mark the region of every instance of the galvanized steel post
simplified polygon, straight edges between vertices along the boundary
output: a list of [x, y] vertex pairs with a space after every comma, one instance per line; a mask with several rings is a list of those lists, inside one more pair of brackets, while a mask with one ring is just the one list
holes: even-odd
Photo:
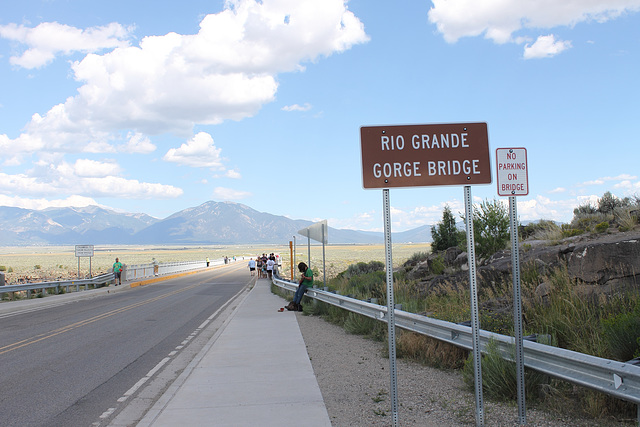
[[522, 312], [521, 293], [519, 247], [518, 240], [517, 215], [517, 204], [515, 196], [509, 196], [511, 238], [513, 287], [514, 301], [514, 325], [516, 374], [517, 384], [518, 416], [520, 425], [526, 425], [525, 387], [524, 368], [523, 338], [522, 325]]
[[389, 199], [389, 189], [383, 189], [384, 232], [385, 243], [386, 265], [387, 297], [387, 311], [388, 337], [390, 372], [390, 384], [393, 422], [393, 426], [398, 426], [398, 407], [397, 384], [396, 353], [395, 324], [395, 305], [394, 300], [393, 277], [392, 247], [391, 236], [390, 204]]
[[465, 219], [467, 239], [467, 246], [469, 273], [470, 289], [472, 341], [474, 368], [476, 412], [476, 426], [484, 426], [483, 394], [482, 387], [481, 352], [479, 333], [480, 327], [479, 322], [476, 271], [475, 247], [473, 223], [473, 209], [471, 193], [471, 186], [464, 186], [465, 210]]

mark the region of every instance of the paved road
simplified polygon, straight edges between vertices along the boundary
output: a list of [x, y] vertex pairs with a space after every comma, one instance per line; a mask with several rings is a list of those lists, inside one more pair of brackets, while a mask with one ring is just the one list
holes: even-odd
[[[29, 309], [0, 315], [0, 412], [3, 426], [96, 426], [105, 424], [125, 406], [127, 398], [133, 395], [152, 369], [161, 369], [171, 359], [178, 359], [182, 353], [198, 351], [198, 336], [203, 322], [214, 320], [226, 303], [244, 289], [252, 279], [242, 264], [227, 266], [134, 288], [126, 286], [115, 288], [89, 299], [73, 300], [45, 309]], [[41, 301], [50, 304], [58, 297], [49, 297]]]

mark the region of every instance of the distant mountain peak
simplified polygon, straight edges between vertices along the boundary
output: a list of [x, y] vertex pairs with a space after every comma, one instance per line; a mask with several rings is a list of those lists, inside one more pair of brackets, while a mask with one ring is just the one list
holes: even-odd
[[[0, 206], [0, 245], [30, 245], [34, 244], [71, 245], [81, 243], [102, 244], [248, 244], [252, 243], [269, 244], [283, 244], [289, 241], [299, 230], [313, 224], [305, 220], [294, 220], [286, 217], [258, 211], [246, 205], [228, 201], [221, 202], [210, 200], [197, 206], [184, 209], [164, 219], [156, 219], [146, 214], [121, 212], [99, 206], [49, 208], [44, 210], [33, 210]], [[367, 232], [355, 230], [340, 230], [329, 227], [329, 242], [335, 244], [360, 244], [383, 243], [383, 233]], [[430, 241], [430, 234], [425, 233], [424, 226], [414, 231], [393, 234], [393, 240], [397, 243]]]

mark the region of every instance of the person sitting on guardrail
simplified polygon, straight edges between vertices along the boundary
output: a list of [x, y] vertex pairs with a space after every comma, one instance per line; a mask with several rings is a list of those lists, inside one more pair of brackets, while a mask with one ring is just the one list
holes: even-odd
[[298, 263], [298, 269], [302, 274], [300, 279], [298, 288], [295, 294], [292, 302], [287, 307], [288, 310], [293, 311], [302, 311], [301, 301], [308, 287], [312, 286], [313, 282], [313, 271], [303, 262]]
[[123, 268], [123, 264], [119, 262], [119, 258], [115, 258], [115, 262], [113, 265], [113, 271], [115, 278], [115, 286], [121, 285], [121, 275]]

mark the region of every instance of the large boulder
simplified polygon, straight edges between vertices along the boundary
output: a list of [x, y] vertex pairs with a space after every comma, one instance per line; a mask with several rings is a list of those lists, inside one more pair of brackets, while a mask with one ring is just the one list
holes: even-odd
[[[588, 293], [608, 292], [628, 285], [640, 283], [640, 231], [630, 231], [625, 233], [615, 232], [608, 234], [586, 235], [569, 238], [553, 245], [540, 241], [525, 242], [521, 245], [520, 254], [521, 271], [525, 268], [534, 268], [541, 277], [558, 268], [566, 268], [569, 277]], [[447, 287], [468, 286], [468, 275], [467, 254], [456, 248], [451, 248], [443, 253], [430, 255], [428, 260], [419, 264], [407, 272], [407, 278], [418, 279], [424, 289], [433, 291]], [[512, 259], [510, 250], [504, 250], [496, 253], [476, 268], [479, 287], [491, 287], [512, 280]], [[440, 257], [445, 263], [445, 276], [437, 275], [429, 267], [434, 257]]]
[[640, 240], [636, 238], [627, 238], [623, 240], [612, 242], [605, 242], [583, 243], [574, 246], [572, 251], [568, 252], [564, 256], [568, 272], [571, 277], [585, 283], [604, 285], [611, 281], [622, 283], [638, 283], [638, 275], [640, 275]]

